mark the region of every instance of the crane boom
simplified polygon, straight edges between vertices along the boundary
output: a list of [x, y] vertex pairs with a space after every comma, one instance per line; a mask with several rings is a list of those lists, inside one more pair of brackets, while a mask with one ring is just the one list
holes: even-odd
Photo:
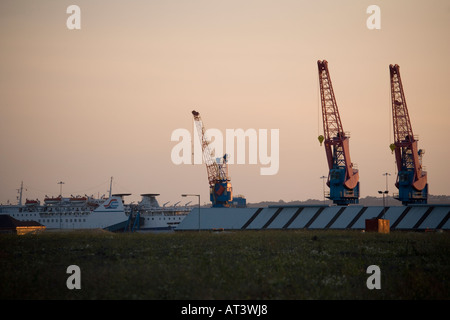
[[399, 190], [399, 195], [397, 199], [401, 200], [404, 204], [413, 203], [426, 203], [428, 191], [427, 178], [427, 174], [422, 168], [421, 159], [424, 151], [418, 149], [418, 138], [414, 136], [408, 111], [399, 68], [399, 65], [389, 65], [390, 73], [392, 109], [394, 137], [394, 142], [391, 146], [391, 150], [395, 151], [395, 155], [398, 173], [397, 177], [396, 186]]
[[206, 130], [201, 119], [199, 112], [193, 110], [192, 112], [202, 148], [203, 158], [207, 169], [208, 179], [210, 190], [210, 200], [212, 201], [213, 207], [229, 207], [231, 202], [233, 200], [232, 187], [228, 175], [227, 153], [222, 158], [215, 161], [213, 157], [206, 134]]
[[214, 186], [216, 180], [219, 175], [219, 170], [218, 165], [212, 157], [212, 152], [209, 147], [209, 143], [206, 136], [205, 132], [206, 130], [204, 126], [199, 112], [193, 110], [192, 112], [199, 137], [201, 144], [202, 148], [203, 158], [205, 162], [207, 170], [209, 185]]
[[324, 136], [319, 137], [319, 141], [324, 140], [328, 166], [330, 170], [327, 183], [330, 188], [330, 197], [335, 203], [342, 204], [357, 203], [359, 196], [359, 173], [357, 169], [353, 168], [353, 164], [351, 161], [349, 149], [349, 136], [344, 132], [335, 97], [328, 68], [328, 62], [325, 60], [322, 61], [318, 60], [318, 65], [320, 89], [323, 124]]

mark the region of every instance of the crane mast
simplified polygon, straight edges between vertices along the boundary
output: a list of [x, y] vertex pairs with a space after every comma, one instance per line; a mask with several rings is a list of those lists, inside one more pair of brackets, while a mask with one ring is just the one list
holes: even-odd
[[328, 68], [328, 63], [326, 60], [320, 61], [319, 59], [318, 65], [320, 89], [322, 113], [324, 136], [319, 136], [319, 142], [324, 142], [329, 171], [327, 184], [330, 188], [330, 193], [327, 197], [333, 201], [333, 203], [340, 205], [347, 205], [353, 203], [359, 203], [359, 174], [358, 170], [354, 168], [350, 158], [349, 145], [349, 136], [344, 132], [337, 105]]
[[399, 191], [398, 195], [393, 196], [399, 200], [404, 204], [417, 203], [427, 203], [428, 193], [427, 174], [422, 167], [422, 160], [423, 150], [418, 150], [418, 138], [414, 136], [408, 111], [400, 74], [399, 65], [389, 65], [390, 73], [392, 109], [394, 137], [394, 143], [390, 146], [392, 151], [395, 152], [396, 163], [398, 172], [397, 179], [395, 184]]
[[209, 188], [210, 186], [210, 198], [213, 207], [229, 207], [231, 202], [233, 199], [232, 188], [228, 174], [228, 164], [227, 153], [221, 158], [213, 159], [212, 154], [206, 134], [206, 130], [204, 126], [199, 112], [193, 110], [192, 112], [202, 148], [203, 158], [207, 169]]

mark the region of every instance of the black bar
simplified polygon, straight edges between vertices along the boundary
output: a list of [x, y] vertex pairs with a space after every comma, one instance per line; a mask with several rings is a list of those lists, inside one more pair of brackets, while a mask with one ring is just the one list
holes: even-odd
[[283, 209], [284, 208], [279, 208], [272, 216], [262, 228], [262, 229], [266, 229], [279, 214]]
[[401, 221], [411, 209], [411, 208], [409, 205], [400, 216], [392, 225], [390, 229], [393, 230]]
[[294, 214], [289, 220], [283, 227], [283, 229], [287, 229], [289, 225], [293, 222], [304, 208], [305, 207], [302, 207], [298, 208], [296, 212]]
[[429, 215], [434, 208], [432, 205], [418, 221], [413, 227], [413, 229], [417, 229]]
[[383, 207], [382, 211], [381, 211], [377, 217], [377, 219], [382, 219], [385, 214], [389, 209], [391, 207]]
[[264, 208], [259, 208], [252, 216], [241, 228], [242, 229], [246, 229], [251, 223], [258, 215], [263, 209]]
[[437, 227], [437, 229], [441, 229], [442, 227], [447, 221], [450, 217], [450, 209], [449, 211], [445, 217]]
[[352, 220], [346, 228], [346, 229], [350, 229], [362, 215], [367, 209], [369, 207], [363, 207], [360, 211]]
[[342, 207], [331, 220], [325, 227], [325, 229], [328, 229], [339, 217], [345, 210], [348, 207]]
[[321, 207], [318, 211], [310, 220], [305, 226], [304, 228], [308, 228], [317, 218], [325, 208], [326, 207]]

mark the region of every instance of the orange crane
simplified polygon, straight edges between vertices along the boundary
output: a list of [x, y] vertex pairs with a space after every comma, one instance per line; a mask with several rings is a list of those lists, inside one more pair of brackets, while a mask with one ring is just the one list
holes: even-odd
[[194, 110], [192, 112], [202, 148], [203, 158], [206, 165], [210, 190], [210, 199], [214, 207], [229, 207], [233, 199], [232, 188], [230, 180], [228, 176], [228, 163], [227, 154], [215, 161], [212, 157], [212, 152], [209, 147], [209, 143], [205, 133], [206, 130], [204, 126], [199, 112]]

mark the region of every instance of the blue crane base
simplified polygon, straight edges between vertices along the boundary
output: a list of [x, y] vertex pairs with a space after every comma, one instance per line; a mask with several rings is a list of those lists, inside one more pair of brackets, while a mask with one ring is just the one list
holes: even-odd
[[330, 194], [326, 197], [331, 200], [332, 200], [334, 204], [340, 205], [359, 204], [359, 196], [360, 194], [359, 181], [355, 188], [351, 189], [346, 188], [344, 185], [345, 169], [331, 169], [330, 172]]
[[220, 180], [212, 187], [210, 189], [210, 200], [212, 203], [212, 207], [229, 207], [232, 200], [233, 199], [232, 192], [229, 187], [229, 183], [228, 180]]
[[407, 185], [405, 186], [399, 185], [399, 192], [398, 194], [394, 194], [394, 199], [401, 201], [403, 205], [414, 204], [427, 204], [428, 192], [428, 185], [427, 183], [424, 189], [420, 191], [416, 190], [411, 186], [413, 185]]

